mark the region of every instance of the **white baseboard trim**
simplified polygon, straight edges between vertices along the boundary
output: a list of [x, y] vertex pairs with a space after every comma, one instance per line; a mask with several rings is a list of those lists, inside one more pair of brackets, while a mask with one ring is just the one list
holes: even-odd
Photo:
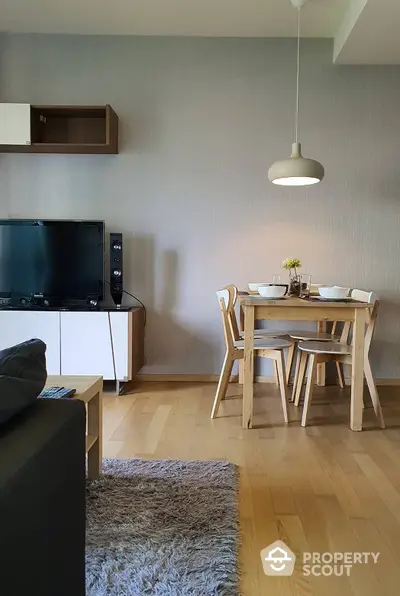
[[[135, 378], [136, 381], [147, 382], [161, 382], [166, 383], [170, 382], [205, 383], [217, 383], [219, 379], [219, 375], [215, 374], [138, 374]], [[400, 378], [377, 378], [375, 381], [377, 386], [400, 386]], [[257, 383], [275, 384], [275, 378], [272, 376], [256, 376], [255, 381]], [[238, 375], [232, 375], [230, 381], [232, 383], [238, 383]], [[350, 385], [352, 380], [348, 378], [345, 379], [346, 385]]]

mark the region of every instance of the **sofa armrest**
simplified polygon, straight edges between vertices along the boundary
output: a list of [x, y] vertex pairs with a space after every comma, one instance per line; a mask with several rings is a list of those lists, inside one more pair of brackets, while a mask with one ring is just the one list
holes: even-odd
[[1, 555], [0, 578], [1, 596], [24, 596], [28, 594], [44, 596], [84, 596], [85, 592], [85, 405], [78, 400], [60, 400], [38, 399], [37, 402], [0, 428], [0, 551]]

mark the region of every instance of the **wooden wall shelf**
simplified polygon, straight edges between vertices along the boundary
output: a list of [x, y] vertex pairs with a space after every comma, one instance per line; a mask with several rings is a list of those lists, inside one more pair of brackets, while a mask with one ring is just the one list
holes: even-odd
[[44, 106], [24, 104], [0, 104], [0, 153], [38, 153], [79, 154], [118, 154], [118, 118], [111, 106]]

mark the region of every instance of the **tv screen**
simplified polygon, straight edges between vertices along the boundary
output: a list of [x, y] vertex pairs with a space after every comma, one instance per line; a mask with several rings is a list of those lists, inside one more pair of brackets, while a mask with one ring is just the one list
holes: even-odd
[[104, 274], [104, 221], [36, 220], [0, 220], [0, 297], [5, 298], [39, 296], [64, 300], [85, 300], [89, 297], [103, 298]]

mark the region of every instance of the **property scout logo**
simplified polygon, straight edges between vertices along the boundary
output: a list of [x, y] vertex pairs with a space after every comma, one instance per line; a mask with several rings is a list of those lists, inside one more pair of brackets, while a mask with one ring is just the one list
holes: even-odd
[[[358, 564], [376, 564], [381, 553], [363, 552], [304, 552], [302, 556], [302, 565], [301, 569], [303, 576], [350, 576], [352, 568]], [[261, 557], [264, 573], [269, 576], [290, 576], [294, 573], [296, 557], [289, 547], [282, 541], [276, 541], [261, 551]]]
[[284, 542], [280, 541], [276, 541], [268, 547], [262, 550], [261, 553], [263, 568], [266, 575], [287, 576], [293, 575], [296, 558], [293, 552], [288, 548]]

